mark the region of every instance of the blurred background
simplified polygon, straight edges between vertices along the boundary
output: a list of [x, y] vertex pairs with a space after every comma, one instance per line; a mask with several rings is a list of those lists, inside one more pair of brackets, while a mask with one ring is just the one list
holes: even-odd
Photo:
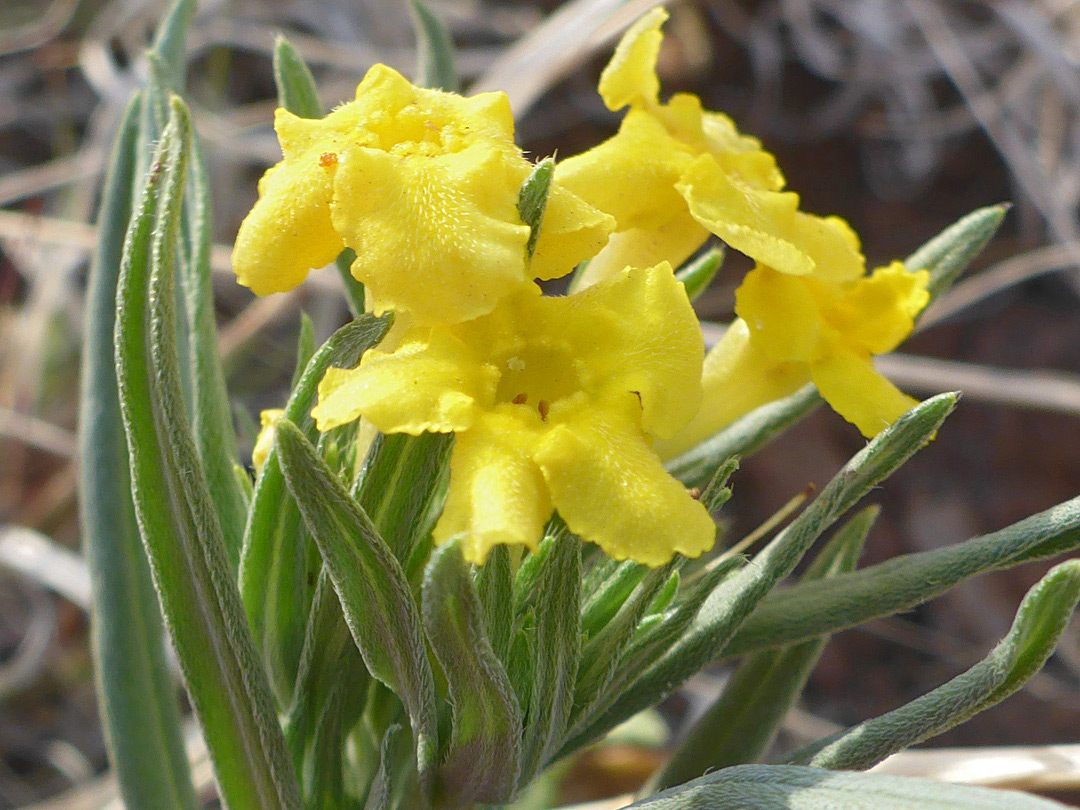
[[[867, 562], [937, 546], [993, 530], [1080, 493], [1080, 124], [1080, 1], [686, 0], [674, 3], [659, 66], [665, 94], [690, 90], [765, 141], [809, 212], [841, 214], [860, 232], [871, 267], [902, 256], [975, 207], [1006, 201], [1014, 204], [1001, 232], [961, 285], [937, 303], [899, 355], [881, 359], [881, 368], [915, 396], [960, 388], [966, 396], [937, 439], [873, 497], [885, 509], [866, 549]], [[88, 644], [88, 574], [80, 559], [75, 486], [75, 421], [83, 289], [102, 170], [121, 111], [147, 71], [143, 52], [165, 0], [3, 0], [0, 4], [0, 808], [103, 808], [112, 800], [96, 710]], [[270, 53], [276, 33], [284, 32], [310, 63], [326, 108], [351, 97], [359, 77], [377, 60], [409, 73], [416, 60], [407, 3], [390, 0], [204, 0], [190, 36], [189, 100], [213, 171], [219, 324], [242, 441], [250, 451], [257, 411], [283, 403], [292, 366], [299, 310], [307, 310], [323, 338], [348, 317], [334, 272], [317, 273], [295, 293], [257, 300], [232, 280], [227, 247], [255, 196], [256, 179], [280, 154], [270, 125], [275, 105]], [[430, 0], [459, 46], [458, 66], [467, 91], [506, 89], [518, 116], [519, 143], [535, 156], [574, 154], [611, 134], [619, 122], [595, 94], [596, 79], [620, 30], [652, 3], [612, 0], [541, 2]], [[884, 712], [934, 687], [976, 661], [1007, 629], [1021, 596], [1042, 571], [1032, 567], [975, 581], [918, 611], [836, 636], [812, 680], [802, 712], [789, 720], [788, 731], [797, 741]], [[738, 538], [812, 483], [821, 485], [864, 443], [856, 429], [823, 409], [743, 467], [735, 478], [730, 537]], [[1080, 637], [1070, 631], [1060, 652], [1023, 692], [931, 745], [1032, 745], [1080, 740]], [[657, 754], [628, 745], [578, 765], [563, 786], [566, 801], [626, 791]], [[733, 254], [698, 309], [709, 320], [730, 320], [735, 288], [747, 266]], [[720, 668], [693, 681], [664, 711], [675, 727], [720, 684]]]

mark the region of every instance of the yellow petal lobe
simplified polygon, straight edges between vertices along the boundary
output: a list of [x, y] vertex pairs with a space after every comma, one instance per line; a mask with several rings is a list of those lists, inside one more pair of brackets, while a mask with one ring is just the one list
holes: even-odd
[[609, 110], [617, 110], [627, 105], [645, 105], [658, 103], [659, 81], [656, 74], [656, 65], [663, 36], [660, 30], [663, 23], [669, 16], [666, 10], [659, 6], [650, 10], [635, 22], [621, 38], [610, 61], [601, 74], [599, 85], [599, 92]]
[[433, 531], [435, 542], [441, 544], [460, 535], [465, 558], [473, 564], [482, 565], [491, 549], [498, 544], [522, 546], [535, 550], [543, 534], [544, 527], [553, 510], [547, 486], [536, 463], [532, 458], [531, 446], [535, 438], [512, 413], [493, 412], [484, 414], [476, 421], [475, 428], [458, 434], [452, 453], [450, 467], [450, 486], [443, 512]]
[[590, 205], [562, 186], [552, 183], [531, 263], [531, 276], [543, 280], [549, 280], [565, 275], [581, 262], [594, 256], [604, 247], [616, 225], [614, 218]]
[[889, 426], [904, 413], [916, 405], [917, 401], [901, 392], [875, 369], [870, 358], [846, 349], [839, 349], [811, 367], [813, 380], [822, 395], [834, 410], [857, 427], [865, 437], [872, 438]]
[[717, 160], [710, 155], [701, 155], [687, 168], [678, 186], [696, 220], [732, 247], [761, 263], [792, 275], [811, 275], [826, 280], [837, 281], [854, 280], [864, 273], [864, 260], [852, 231], [842, 220], [834, 217], [818, 217], [798, 211], [799, 199], [795, 193], [767, 191], [750, 187], [724, 172]]
[[371, 288], [373, 295], [390, 307], [410, 313], [420, 323], [457, 322], [489, 313], [499, 299], [528, 281], [525, 276], [525, 249], [530, 229], [520, 221], [516, 207], [517, 193], [527, 169], [509, 172], [501, 154], [479, 143], [458, 152], [418, 161], [365, 147], [347, 149], [335, 176], [332, 215], [334, 226], [358, 255], [352, 267], [353, 276]]
[[384, 432], [417, 435], [424, 432], [448, 432], [465, 430], [471, 426], [481, 405], [490, 402], [493, 397], [495, 373], [491, 367], [473, 359], [468, 348], [442, 329], [430, 330], [417, 327], [406, 336], [402, 345], [391, 354], [369, 349], [356, 369], [329, 368], [319, 386], [319, 402], [311, 413], [322, 431], [353, 421], [362, 415]]
[[651, 269], [627, 268], [615, 276], [579, 294], [558, 300], [562, 310], [558, 316], [568, 338], [579, 350], [586, 372], [584, 383], [597, 396], [616, 401], [629, 392], [640, 402], [642, 427], [653, 436], [671, 436], [695, 414], [702, 394], [698, 380], [705, 350], [697, 320], [682, 284], [675, 279], [670, 265], [663, 263]]
[[315, 153], [291, 163], [282, 163], [268, 170], [259, 183], [259, 199], [240, 226], [232, 253], [232, 265], [238, 281], [258, 295], [287, 291], [302, 283], [311, 269], [324, 266], [333, 260], [345, 245], [334, 229], [330, 217], [331, 182]]
[[675, 552], [694, 558], [713, 546], [716, 527], [702, 504], [692, 498], [686, 489], [666, 472], [655, 454], [640, 440], [640, 429], [627, 415], [607, 410], [602, 416], [597, 414], [564, 422], [547, 433], [535, 455], [551, 493], [552, 501], [572, 532], [597, 544], [614, 559], [632, 559], [654, 567], [668, 562]]

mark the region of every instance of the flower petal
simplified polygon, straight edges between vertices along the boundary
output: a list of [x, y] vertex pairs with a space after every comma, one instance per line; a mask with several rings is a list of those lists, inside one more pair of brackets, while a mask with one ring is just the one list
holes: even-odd
[[635, 228], [651, 229], [669, 221], [675, 212], [685, 210], [687, 206], [674, 187], [696, 154], [690, 147], [671, 135], [659, 119], [648, 111], [631, 108], [615, 135], [590, 150], [557, 163], [555, 173], [556, 181], [595, 207], [615, 217], [619, 231]]
[[864, 260], [853, 232], [840, 218], [814, 216], [798, 211], [799, 197], [791, 192], [766, 191], [742, 184], [736, 176], [726, 173], [717, 158], [711, 155], [700, 155], [685, 171], [677, 187], [688, 203], [691, 213], [699, 222], [734, 248], [761, 263], [793, 275], [813, 275], [820, 279], [834, 281], [854, 280], [864, 273]]
[[810, 381], [810, 369], [807, 364], [777, 362], [756, 347], [746, 323], [738, 318], [726, 331], [720, 340], [706, 356], [702, 377], [703, 395], [701, 405], [693, 419], [669, 440], [657, 440], [653, 449], [662, 460], [670, 459], [692, 448], [757, 408], [791, 394]]
[[713, 546], [716, 527], [703, 505], [663, 469], [660, 461], [643, 440], [640, 429], [630, 417], [611, 410], [599, 411], [582, 411], [579, 417], [554, 426], [541, 441], [534, 456], [547, 482], [555, 508], [575, 534], [598, 545], [614, 559], [632, 559], [655, 567], [668, 562], [676, 552], [694, 558]]
[[838, 329], [843, 332], [845, 343], [853, 347], [857, 346], [873, 354], [880, 354], [894, 350], [912, 331], [915, 318], [927, 304], [930, 296], [926, 289], [929, 278], [928, 271], [908, 272], [902, 263], [897, 261], [888, 266], [875, 270], [873, 274], [858, 280], [839, 302], [830, 320], [834, 320]]
[[736, 292], [736, 313], [748, 325], [756, 347], [777, 362], [809, 362], [821, 355], [824, 326], [817, 302], [812, 296], [806, 279], [790, 276], [764, 266], [758, 266], [748, 274]]
[[578, 352], [588, 376], [583, 381], [586, 388], [616, 402], [631, 392], [640, 402], [643, 428], [655, 436], [672, 436], [696, 413], [700, 399], [700, 379], [704, 348], [699, 325], [682, 284], [676, 280], [670, 266], [663, 263], [652, 269], [626, 268], [617, 275], [582, 292], [553, 302], [558, 308], [556, 321]]
[[568, 190], [553, 182], [550, 190], [531, 264], [531, 275], [536, 278], [547, 280], [560, 277], [571, 271], [579, 263], [596, 255], [605, 245], [616, 226], [614, 218], [591, 206]]
[[904, 394], [875, 369], [870, 358], [846, 349], [839, 348], [811, 367], [812, 378], [822, 395], [834, 410], [847, 420], [855, 424], [865, 437], [872, 438], [917, 404], [916, 400]]
[[663, 7], [655, 7], [638, 19], [627, 31], [619, 42], [611, 59], [601, 74], [598, 89], [607, 107], [613, 111], [627, 105], [654, 105], [658, 102], [659, 80], [656, 74], [656, 65], [663, 36], [660, 28], [669, 15]]
[[516, 206], [518, 192], [529, 166], [519, 155], [509, 161], [505, 150], [479, 142], [456, 152], [433, 157], [400, 155], [363, 147], [351, 148], [344, 153], [334, 179], [332, 215], [335, 228], [357, 252], [352, 275], [370, 287], [375, 297], [387, 306], [411, 313], [419, 323], [449, 323], [467, 320], [490, 312], [501, 297], [529, 282], [525, 267], [525, 249], [530, 229], [520, 221]]
[[483, 414], [471, 429], [457, 435], [452, 453], [449, 486], [445, 507], [432, 533], [437, 544], [462, 536], [463, 555], [476, 566], [483, 564], [491, 548], [499, 544], [520, 545], [535, 549], [543, 535], [543, 529], [553, 509], [545, 480], [530, 453], [530, 446], [535, 437], [510, 414], [496, 412]]
[[312, 151], [307, 158], [276, 165], [265, 173], [259, 184], [259, 199], [241, 224], [232, 253], [232, 264], [239, 283], [250, 288], [257, 295], [286, 291], [302, 283], [311, 269], [322, 267], [335, 259], [345, 245], [334, 229], [330, 215], [331, 180], [319, 163], [319, 155]]
[[415, 329], [394, 353], [369, 350], [355, 369], [329, 368], [319, 386], [319, 402], [311, 413], [322, 431], [353, 421], [363, 415], [382, 431], [388, 433], [452, 432], [466, 429], [472, 425], [478, 411], [478, 404], [489, 404], [493, 399], [497, 373], [491, 366], [478, 362], [461, 342], [443, 330]]

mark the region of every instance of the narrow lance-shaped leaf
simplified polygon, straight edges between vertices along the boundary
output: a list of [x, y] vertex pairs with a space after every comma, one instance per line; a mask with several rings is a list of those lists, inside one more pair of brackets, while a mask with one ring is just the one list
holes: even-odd
[[[323, 780], [328, 769], [325, 755], [318, 769], [304, 767], [305, 757], [311, 758], [315, 753], [308, 750], [317, 725], [320, 709], [331, 703], [332, 694], [337, 684], [346, 683], [351, 691], [365, 695], [369, 674], [344, 620], [338, 599], [325, 568], [323, 567], [313, 596], [293, 698], [287, 714], [285, 733], [297, 772], [303, 775], [302, 782], [306, 800], [317, 790], [307, 782]], [[357, 718], [344, 715], [339, 730], [347, 730]], [[335, 752], [338, 759], [345, 755], [341, 747]]]
[[355, 486], [357, 499], [368, 513], [373, 523], [399, 561], [407, 561], [415, 546], [431, 529], [430, 514], [441, 493], [439, 483], [446, 473], [453, 442], [453, 434], [428, 433], [417, 436], [402, 434], [379, 434], [373, 442], [361, 474]]
[[632, 592], [624, 598], [613, 616], [583, 645], [575, 691], [575, 714], [586, 710], [609, 683], [642, 618], [661, 590], [677, 570], [682, 560], [674, 560], [667, 565], [649, 571]]
[[277, 427], [277, 449], [287, 485], [302, 512], [339, 597], [345, 620], [370, 672], [398, 695], [408, 712], [416, 744], [418, 765], [424, 785], [429, 786], [438, 748], [433, 678], [428, 659], [418, 610], [400, 564], [375, 529], [366, 513], [349, 495], [302, 432], [291, 422], [284, 420]]
[[932, 300], [950, 288], [966, 267], [986, 246], [996, 233], [1008, 209], [1009, 205], [993, 205], [976, 210], [962, 218], [922, 246], [905, 260], [905, 266], [912, 271], [926, 269], [930, 274], [928, 289]]
[[417, 69], [416, 84], [421, 87], [444, 90], [450, 92], [459, 92], [460, 86], [454, 63], [454, 48], [447, 30], [439, 19], [422, 0], [410, 0], [410, 9], [412, 14], [417, 41]]
[[744, 765], [721, 770], [629, 805], [626, 810], [776, 810], [848, 810], [852, 808], [872, 808], [876, 810], [1040, 810], [1066, 810], [1065, 806], [1051, 800], [1009, 791], [1001, 791], [929, 780], [870, 773], [833, 772], [815, 768], [786, 765]]
[[519, 785], [526, 786], [539, 768], [543, 767], [560, 748], [572, 712], [581, 641], [580, 619], [581, 541], [564, 529], [557, 533], [543, 562], [536, 587], [535, 610], [535, 642], [529, 705], [523, 739], [523, 754]]
[[829, 583], [808, 582], [775, 591], [766, 597], [723, 651], [725, 657], [802, 640], [851, 627], [872, 619], [907, 610], [943, 593], [968, 578], [990, 571], [1009, 569], [1021, 563], [1053, 556], [1080, 547], [1080, 496], [993, 533], [953, 545], [899, 557], [832, 579]]
[[180, 730], [180, 716], [166, 659], [160, 613], [134, 512], [128, 466], [128, 452], [118, 397], [114, 344], [117, 285], [126, 226], [130, 216], [139, 109], [137, 96], [124, 114], [110, 163], [98, 218], [98, 241], [89, 271], [81, 378], [79, 432], [79, 495], [83, 550], [90, 566], [93, 598], [92, 642], [100, 704], [112, 766], [117, 774], [121, 795], [126, 805], [151, 810], [195, 809], [196, 799]]
[[136, 166], [137, 178], [143, 177], [148, 170], [154, 145], [159, 138], [168, 116], [168, 94], [183, 92], [185, 80], [187, 33], [196, 11], [197, 0], [174, 0], [159, 25], [153, 43], [147, 55], [150, 69], [140, 118], [139, 141], [139, 156]]
[[1054, 650], [1080, 598], [1080, 561], [1072, 560], [1055, 567], [1029, 591], [1021, 605], [1008, 635], [978, 664], [940, 687], [891, 712], [859, 724], [794, 756], [794, 760], [822, 768], [863, 770], [870, 768], [891, 754], [949, 730], [1012, 694], [1040, 669]]
[[724, 581], [705, 601], [690, 626], [663, 656], [631, 685], [624, 694], [614, 698], [613, 706], [593, 721], [587, 731], [574, 737], [580, 743], [608, 730], [642, 709], [656, 702], [720, 654], [740, 625], [769, 591], [792, 570], [814, 541], [863, 496], [882, 481], [930, 440], [956, 404], [956, 394], [943, 394], [921, 403], [874, 439], [841, 470], [807, 509], [803, 512], [745, 567]]
[[[240, 590], [249, 622], [281, 704], [285, 705], [290, 697], [299, 659], [307, 613], [305, 550], [297, 508], [286, 487], [274, 447], [271, 451], [256, 483], [246, 529], [240, 572]], [[366, 315], [340, 329], [312, 356], [286, 404], [283, 419], [302, 426], [308, 436], [317, 433], [310, 412], [315, 400], [318, 385], [329, 366], [354, 367], [365, 350], [378, 343], [389, 329], [390, 319]]]
[[302, 118], [311, 119], [321, 118], [323, 113], [313, 76], [303, 59], [293, 45], [283, 36], [279, 34], [275, 40], [273, 54], [273, 70], [279, 106]]
[[127, 435], [136, 512], [165, 618], [211, 755], [224, 803], [231, 810], [292, 810], [299, 806], [299, 792], [275, 715], [265, 675], [259, 665], [225, 554], [223, 540], [182, 400], [175, 347], [174, 274], [182, 196], [190, 141], [190, 126], [183, 102], [173, 99], [170, 120], [127, 237], [117, 300], [116, 353], [121, 408]]
[[513, 581], [514, 575], [512, 570], [509, 547], [503, 545], [499, 545], [492, 549], [485, 564], [476, 571], [476, 588], [483, 609], [485, 629], [495, 654], [504, 666], [508, 665], [514, 627]]
[[[796, 702], [827, 643], [827, 636], [780, 649], [751, 654], [739, 664], [715, 702], [705, 710], [681, 741], [657, 779], [657, 789], [665, 789], [723, 767], [754, 762], [768, 749], [786, 715]], [[854, 569], [868, 533], [880, 509], [870, 506], [851, 519], [819, 554], [804, 576], [803, 581], [827, 580], [838, 573]]]
[[553, 177], [555, 161], [549, 156], [538, 163], [520, 189], [517, 208], [522, 222], [530, 227], [530, 234], [526, 247], [526, 254], [530, 260], [533, 256], [539, 236]]
[[247, 512], [246, 497], [235, 476], [239, 455], [218, 344], [212, 282], [211, 253], [211, 190], [203, 156], [196, 140], [192, 149], [186, 224], [190, 248], [182, 279], [185, 292], [190, 348], [193, 412], [192, 417], [193, 427], [215, 509], [220, 520], [230, 566], [234, 574], [238, 571]]
[[423, 589], [423, 617], [428, 639], [445, 675], [453, 712], [453, 726], [448, 746], [439, 770], [439, 791], [445, 793], [451, 806], [469, 807], [479, 802], [501, 804], [510, 800], [516, 788], [521, 749], [522, 712], [506, 672], [495, 653], [484, 628], [483, 611], [468, 567], [457, 543], [447, 543], [433, 551], [424, 576]]

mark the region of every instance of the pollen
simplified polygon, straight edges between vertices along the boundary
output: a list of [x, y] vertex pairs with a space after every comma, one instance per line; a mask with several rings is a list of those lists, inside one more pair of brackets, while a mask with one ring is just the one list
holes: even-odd
[[335, 166], [338, 162], [338, 157], [336, 153], [332, 152], [325, 152], [320, 155], [319, 160], [319, 165], [324, 168], [329, 168]]

